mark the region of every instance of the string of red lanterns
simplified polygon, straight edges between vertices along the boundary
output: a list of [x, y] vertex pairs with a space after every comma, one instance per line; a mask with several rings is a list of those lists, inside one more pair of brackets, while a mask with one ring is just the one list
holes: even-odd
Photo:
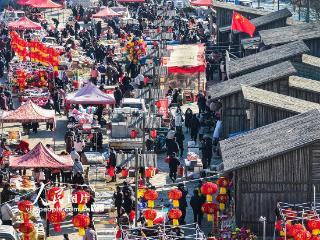
[[62, 188], [58, 187], [53, 187], [49, 189], [46, 194], [47, 198], [47, 200], [52, 202], [54, 203], [54, 207], [52, 210], [48, 211], [47, 218], [48, 221], [52, 223], [53, 223], [55, 233], [56, 232], [60, 232], [61, 230], [61, 222], [65, 220], [67, 213], [61, 208], [60, 201], [64, 196], [64, 192]]
[[22, 217], [23, 221], [19, 226], [19, 230], [22, 234], [23, 233], [24, 240], [30, 240], [30, 233], [32, 233], [33, 232], [35, 228], [33, 223], [29, 221], [29, 213], [32, 211], [33, 207], [34, 207], [32, 202], [27, 200], [25, 200], [18, 203], [18, 208], [22, 213]]

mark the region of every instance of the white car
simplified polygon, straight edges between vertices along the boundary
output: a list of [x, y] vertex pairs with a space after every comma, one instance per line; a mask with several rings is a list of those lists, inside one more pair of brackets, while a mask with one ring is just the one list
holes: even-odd
[[124, 108], [130, 108], [137, 109], [141, 111], [146, 112], [147, 110], [145, 105], [145, 101], [144, 99], [134, 98], [123, 98], [122, 101], [121, 107]]
[[13, 21], [15, 21], [25, 16], [25, 12], [23, 11], [18, 11], [14, 10], [14, 11], [7, 10], [5, 9], [4, 11], [0, 13], [0, 23], [1, 21], [7, 23]]

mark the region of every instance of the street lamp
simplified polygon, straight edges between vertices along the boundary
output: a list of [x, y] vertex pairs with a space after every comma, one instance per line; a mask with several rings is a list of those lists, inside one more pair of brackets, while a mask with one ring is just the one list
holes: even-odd
[[259, 221], [259, 222], [263, 223], [263, 240], [267, 239], [266, 238], [266, 217], [260, 216]]

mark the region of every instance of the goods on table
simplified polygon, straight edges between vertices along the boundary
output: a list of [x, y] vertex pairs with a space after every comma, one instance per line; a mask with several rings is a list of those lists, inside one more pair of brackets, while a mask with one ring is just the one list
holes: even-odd
[[29, 89], [25, 89], [20, 95], [20, 102], [25, 102], [30, 99], [39, 106], [43, 106], [46, 105], [50, 98], [50, 94], [47, 88], [31, 88]]
[[29, 176], [25, 176], [13, 175], [15, 176], [11, 176], [10, 181], [10, 186], [14, 189], [18, 190], [19, 191], [28, 191], [35, 190], [35, 183]]

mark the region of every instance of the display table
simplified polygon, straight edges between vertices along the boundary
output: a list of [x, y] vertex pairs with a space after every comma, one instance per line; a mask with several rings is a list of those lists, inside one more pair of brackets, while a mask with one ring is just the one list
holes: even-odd
[[82, 164], [89, 165], [104, 164], [105, 160], [105, 159], [102, 153], [98, 152], [84, 152], [84, 157], [82, 161], [84, 163]]

